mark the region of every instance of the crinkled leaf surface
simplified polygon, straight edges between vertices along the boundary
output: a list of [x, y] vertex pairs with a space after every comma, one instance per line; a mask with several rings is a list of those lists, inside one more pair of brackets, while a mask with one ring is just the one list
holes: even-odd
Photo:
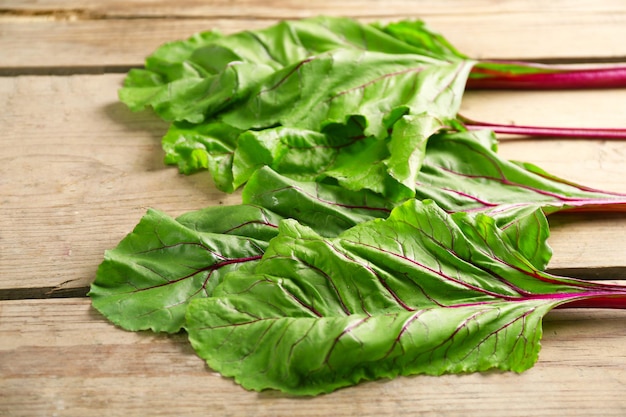
[[[264, 167], [256, 172], [243, 192], [244, 202], [258, 207], [212, 208], [185, 215], [175, 221], [158, 212], [150, 212], [132, 233], [114, 250], [107, 253], [91, 292], [96, 307], [117, 324], [130, 329], [150, 328], [161, 331], [175, 331], [180, 328], [187, 302], [194, 297], [206, 297], [224, 274], [244, 262], [251, 262], [261, 255], [268, 240], [275, 236], [278, 222], [282, 217], [293, 218], [315, 229], [323, 236], [334, 236], [359, 223], [378, 217], [386, 217], [397, 202], [367, 190], [353, 191], [335, 185], [292, 180]], [[623, 198], [588, 190], [552, 177], [535, 167], [513, 163], [501, 159], [492, 151], [493, 139], [489, 133], [466, 132], [457, 134], [439, 134], [431, 138], [419, 176], [417, 198], [434, 200], [448, 212], [486, 212], [495, 217], [504, 237], [537, 268], [543, 271], [552, 255], [547, 242], [549, 231], [545, 216], [536, 211], [539, 207], [548, 213], [565, 208], [624, 203]], [[206, 244], [205, 239], [210, 239], [217, 247]], [[240, 235], [222, 237], [224, 233]], [[213, 250], [217, 251], [206, 257]]]
[[235, 188], [233, 174], [233, 157], [241, 131], [223, 123], [209, 123], [201, 125], [196, 125], [185, 122], [178, 122], [172, 124], [161, 142], [165, 153], [165, 163], [178, 165], [179, 170], [183, 173], [190, 174], [202, 170], [208, 170], [211, 174], [217, 188], [225, 192], [233, 192]]
[[[625, 196], [590, 189], [555, 177], [535, 166], [508, 161], [496, 155], [496, 138], [488, 130], [456, 133], [440, 133], [432, 137], [426, 146], [424, 160], [413, 165], [421, 167], [419, 172], [406, 175], [405, 179], [416, 177], [416, 198], [421, 199], [431, 199], [447, 211], [484, 212], [490, 214], [518, 248], [538, 269], [544, 270], [551, 256], [551, 250], [547, 243], [549, 229], [546, 218], [536, 211], [541, 208], [546, 214], [565, 209], [578, 208], [592, 209], [610, 205], [625, 205]], [[358, 158], [345, 157], [354, 164], [353, 175], [347, 177], [346, 182], [352, 179], [376, 182], [379, 187], [390, 186], [383, 176], [376, 176], [376, 165], [362, 155]], [[402, 150], [403, 142], [410, 142], [420, 137], [424, 140], [431, 135], [410, 132], [416, 126], [427, 126], [425, 122], [416, 124], [408, 123], [408, 135], [395, 134], [401, 124], [397, 123], [392, 136], [400, 138], [398, 152]], [[373, 201], [372, 192], [364, 192], [362, 197]], [[422, 146], [414, 142], [406, 147], [416, 149]], [[287, 208], [279, 212], [284, 216], [288, 216]], [[390, 202], [386, 202], [385, 208], [393, 207]], [[410, 150], [405, 148], [402, 152], [407, 155]], [[410, 164], [402, 166], [410, 170]]]
[[[373, 26], [342, 18], [319, 17], [297, 21], [286, 21], [259, 31], [246, 31], [227, 36], [214, 32], [201, 33], [187, 40], [164, 45], [146, 60], [146, 69], [130, 71], [119, 97], [135, 111], [150, 105], [163, 119], [175, 121], [163, 141], [166, 163], [178, 165], [181, 172], [188, 173], [209, 169], [219, 189], [230, 192], [242, 185], [259, 166], [268, 165], [278, 172], [302, 180], [335, 177], [344, 187], [354, 190], [365, 188], [399, 200], [412, 196], [412, 184], [418, 171], [427, 137], [457, 115], [467, 76], [475, 62], [452, 55], [441, 55], [398, 39]], [[387, 138], [397, 121], [394, 137]], [[366, 162], [356, 168], [354, 159]]]
[[299, 179], [334, 177], [345, 187], [353, 190], [365, 188], [399, 199], [410, 197], [427, 137], [442, 127], [446, 120], [456, 115], [470, 64], [463, 62], [432, 61], [417, 55], [398, 55], [356, 50], [336, 50], [313, 57], [278, 71], [259, 84], [246, 100], [242, 100], [203, 123], [196, 125], [175, 123], [163, 140], [167, 163], [176, 164], [186, 173], [209, 168], [220, 190], [231, 191], [243, 185], [258, 166], [267, 165], [281, 173]]
[[188, 308], [186, 328], [193, 346], [212, 368], [252, 390], [276, 389], [295, 394], [313, 395], [368, 380], [399, 375], [481, 371], [493, 368], [504, 370], [522, 371], [533, 365], [538, 356], [542, 317], [552, 308], [568, 301], [611, 294], [624, 296], [624, 290], [539, 273], [509, 244], [489, 216], [472, 217], [464, 213], [448, 215], [433, 203], [412, 200], [395, 209], [387, 220], [375, 220], [357, 225], [335, 238], [322, 238], [312, 230], [289, 220], [281, 222], [279, 235], [272, 240], [262, 260], [249, 269], [231, 273], [215, 290], [212, 297], [193, 301]]
[[135, 69], [130, 71], [120, 92], [120, 99], [135, 111], [150, 105], [165, 120], [184, 120], [197, 123], [235, 101], [247, 95], [254, 84], [276, 71], [314, 55], [337, 49], [369, 50], [393, 54], [418, 53], [422, 51], [371, 26], [350, 19], [331, 17], [318, 17], [309, 19], [281, 22], [268, 28], [256, 31], [246, 31], [224, 36], [217, 31], [199, 33], [183, 41], [171, 42], [162, 46], [146, 59], [145, 69]]
[[[306, 164], [306, 172], [294, 172], [298, 179], [307, 174], [331, 175], [349, 189], [365, 188], [401, 199], [410, 196], [409, 178], [405, 178], [397, 167], [380, 165], [381, 160], [415, 167], [419, 148], [408, 149], [409, 161], [402, 160], [403, 154], [374, 143], [358, 144], [354, 157], [365, 160], [371, 165], [366, 175], [355, 176], [353, 167], [344, 162], [341, 166], [330, 166], [338, 146], [345, 147], [345, 137], [337, 141], [321, 134], [328, 124], [346, 123], [356, 116], [362, 122], [362, 135], [383, 139], [396, 121], [406, 113], [414, 115], [424, 112], [444, 123], [455, 117], [468, 76], [486, 77], [543, 72], [545, 68], [498, 62], [475, 62], [456, 50], [444, 37], [428, 29], [423, 22], [414, 20], [368, 25], [347, 18], [319, 17], [311, 19], [284, 21], [262, 30], [241, 32], [226, 36], [214, 31], [197, 34], [187, 40], [165, 44], [146, 59], [146, 68], [130, 71], [119, 97], [135, 111], [150, 105], [163, 119], [190, 122], [194, 124], [175, 124], [163, 141], [167, 163], [176, 164], [184, 174], [208, 168], [220, 189], [229, 193], [243, 184], [259, 163], [276, 162], [274, 169], [287, 174], [293, 159], [280, 164], [281, 148], [273, 149], [274, 145], [293, 146], [276, 138], [282, 135], [326, 151]], [[252, 130], [253, 134], [245, 137], [239, 157], [235, 155], [238, 134]], [[256, 158], [249, 158], [259, 146], [247, 150], [246, 144], [258, 145], [266, 139], [270, 143], [260, 146], [264, 151]], [[277, 126], [287, 127], [278, 135], [274, 131], [265, 136], [257, 131]], [[413, 125], [425, 121], [413, 119]]]
[[426, 114], [421, 114], [416, 116], [404, 115], [395, 124], [391, 135], [383, 141], [371, 136], [364, 136], [359, 128], [350, 130], [347, 126], [340, 128], [335, 125], [324, 133], [303, 129], [281, 127], [246, 132], [239, 136], [238, 145], [233, 162], [234, 188], [244, 184], [256, 170], [264, 166], [268, 166], [285, 176], [306, 181], [320, 181], [328, 177], [335, 179], [343, 187], [350, 190], [370, 190], [395, 200], [400, 200], [413, 197], [414, 187], [424, 155], [426, 143], [429, 137], [441, 128], [440, 120]]
[[338, 49], [311, 57], [276, 72], [261, 83], [246, 101], [242, 101], [219, 115], [220, 120], [240, 129], [265, 128], [277, 125], [321, 131], [327, 123], [345, 123], [349, 116], [362, 116], [364, 123], [364, 134], [382, 139], [388, 135], [387, 130], [399, 115], [407, 111], [413, 114], [427, 113], [442, 119], [455, 117], [459, 107], [462, 94], [472, 62], [461, 61], [457, 62], [439, 61], [418, 55], [406, 54], [395, 54], [347, 49]]

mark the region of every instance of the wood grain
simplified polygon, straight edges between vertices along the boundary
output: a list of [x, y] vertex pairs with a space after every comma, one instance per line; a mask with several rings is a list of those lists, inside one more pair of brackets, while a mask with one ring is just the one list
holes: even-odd
[[623, 41], [626, 22], [626, 7], [624, 2], [614, 1], [606, 3], [588, 0], [572, 2], [561, 0], [552, 2], [475, 0], [467, 1], [356, 0], [337, 2], [328, 0], [310, 3], [304, 8], [299, 0], [260, 2], [249, 0], [225, 1], [197, 1], [169, 2], [161, 1], [109, 1], [105, 3], [93, 1], [40, 1], [0, 2], [0, 49], [3, 53], [0, 68], [3, 72], [67, 70], [68, 67], [84, 71], [94, 67], [106, 70], [141, 64], [146, 56], [163, 42], [185, 38], [199, 31], [218, 29], [225, 33], [265, 27], [281, 19], [303, 18], [325, 14], [355, 17], [365, 21], [419, 18], [426, 20], [432, 28], [442, 33], [463, 52], [476, 58], [596, 60], [601, 59], [626, 59], [626, 45]]
[[116, 94], [122, 76], [43, 77], [0, 78], [0, 94], [7, 99], [0, 102], [0, 121], [3, 131], [0, 141], [3, 151], [0, 161], [0, 183], [2, 199], [0, 203], [0, 228], [2, 235], [0, 251], [0, 288], [67, 286], [84, 286], [91, 282], [105, 249], [113, 247], [125, 234], [129, 233], [148, 207], [158, 208], [174, 216], [190, 210], [213, 204], [231, 204], [240, 200], [237, 194], [227, 195], [216, 190], [208, 174], [186, 177], [179, 174], [176, 169], [164, 166], [159, 141], [167, 126], [149, 113], [133, 114], [117, 101]]
[[170, 18], [208, 16], [227, 16], [231, 17], [250, 16], [270, 18], [288, 18], [330, 13], [354, 16], [407, 16], [417, 12], [427, 16], [445, 15], [470, 17], [480, 15], [534, 12], [538, 14], [589, 13], [617, 14], [626, 11], [626, 5], [619, 0], [605, 0], [600, 2], [592, 0], [554, 0], [548, 3], [540, 0], [510, 0], [506, 1], [488, 0], [461, 1], [457, 0], [424, 0], [417, 2], [406, 0], [345, 0], [340, 3], [329, 0], [322, 0], [304, 5], [298, 0], [274, 0], [261, 2], [253, 0], [213, 0], [209, 2], [201, 0], [181, 0], [174, 3], [163, 0], [135, 0], [131, 1], [111, 0], [105, 3], [95, 0], [22, 0], [18, 2], [7, 0], [0, 0], [0, 8], [6, 14], [29, 14], [35, 16], [47, 15], [65, 18], [72, 13], [77, 17], [125, 17], [153, 16]]
[[124, 332], [107, 323], [91, 309], [87, 299], [5, 301], [0, 304], [0, 414], [5, 416], [171, 416], [323, 416], [472, 415], [495, 416], [622, 416], [626, 407], [623, 386], [626, 382], [626, 356], [621, 346], [626, 343], [625, 312], [553, 310], [545, 319], [543, 348], [536, 366], [523, 374], [491, 373], [456, 376], [399, 378], [368, 383], [316, 398], [298, 399], [273, 392], [257, 393], [249, 392], [208, 369], [188, 345], [184, 334], [170, 336]]

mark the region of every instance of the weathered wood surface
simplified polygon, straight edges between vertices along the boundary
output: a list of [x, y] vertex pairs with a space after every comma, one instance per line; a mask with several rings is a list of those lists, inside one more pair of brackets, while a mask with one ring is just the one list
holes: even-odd
[[[0, 191], [0, 300], [0, 350], [0, 416], [102, 416], [189, 415], [312, 416], [395, 415], [626, 416], [626, 367], [624, 313], [616, 311], [554, 311], [546, 318], [543, 347], [537, 367], [521, 375], [492, 373], [478, 375], [402, 378], [365, 384], [313, 399], [296, 399], [273, 393], [250, 393], [212, 372], [194, 355], [183, 335], [165, 336], [124, 332], [107, 323], [81, 295], [91, 282], [103, 254], [129, 232], [149, 206], [174, 215], [213, 204], [235, 204], [240, 197], [217, 192], [207, 174], [186, 177], [163, 165], [159, 141], [167, 126], [147, 112], [133, 114], [117, 101], [116, 92], [126, 67], [140, 65], [146, 55], [163, 42], [189, 36], [196, 31], [217, 28], [225, 32], [264, 27], [280, 19], [326, 14], [355, 16], [367, 21], [422, 17], [465, 52], [476, 57], [529, 58], [588, 61], [626, 57], [626, 4], [622, 1], [447, 1], [367, 0], [303, 2], [297, 1], [142, 1], [0, 0], [0, 75]], [[512, 93], [470, 93], [464, 100], [462, 112], [469, 117], [496, 122], [573, 126], [624, 127], [626, 90]], [[626, 215], [568, 214], [551, 216], [552, 269], [588, 277], [613, 279], [626, 276]], [[607, 141], [525, 140], [506, 138], [499, 147], [504, 157], [532, 162], [559, 176], [597, 188], [626, 192], [626, 142]]]
[[0, 69], [4, 71], [27, 67], [34, 71], [58, 71], [68, 67], [85, 71], [103, 71], [112, 67], [141, 64], [146, 54], [164, 42], [187, 37], [198, 31], [217, 29], [227, 33], [244, 29], [258, 29], [282, 19], [301, 18], [323, 14], [359, 17], [365, 21], [416, 18], [425, 19], [432, 28], [443, 33], [462, 51], [473, 57], [524, 58], [588, 60], [626, 58], [626, 45], [623, 41], [623, 29], [626, 25], [626, 3], [618, 0], [598, 2], [593, 0], [577, 1], [505, 1], [479, 0], [465, 1], [355, 0], [339, 2], [328, 0], [303, 4], [298, 0], [260, 2], [252, 0], [222, 1], [75, 1], [15, 1], [5, 0], [0, 3]]
[[186, 177], [163, 165], [160, 138], [167, 126], [148, 113], [132, 114], [115, 99], [122, 75], [35, 77], [0, 78], [0, 95], [6, 98], [0, 104], [3, 135], [0, 174], [2, 181], [2, 199], [0, 225], [3, 236], [0, 260], [0, 288], [53, 287], [60, 285], [84, 287], [91, 281], [104, 250], [129, 232], [148, 207], [159, 208], [173, 215], [212, 204], [230, 204], [239, 201], [237, 195], [226, 195], [216, 190], [207, 174]]

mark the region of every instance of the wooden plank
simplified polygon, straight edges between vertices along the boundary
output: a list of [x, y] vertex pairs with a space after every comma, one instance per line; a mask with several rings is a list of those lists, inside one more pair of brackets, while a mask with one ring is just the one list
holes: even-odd
[[208, 174], [186, 177], [178, 174], [177, 169], [163, 166], [160, 139], [167, 126], [149, 113], [132, 114], [115, 98], [122, 76], [46, 77], [0, 78], [1, 113], [0, 118], [3, 134], [0, 140], [3, 151], [0, 160], [0, 228], [2, 235], [0, 250], [0, 288], [48, 287], [64, 284], [73, 287], [82, 287], [91, 282], [105, 249], [111, 247], [133, 228], [148, 207], [158, 208], [172, 215], [214, 204], [229, 204], [240, 201], [238, 195], [226, 195], [215, 189]]
[[386, 416], [409, 415], [432, 416], [472, 415], [493, 416], [623, 416], [626, 408], [623, 386], [626, 382], [626, 358], [622, 346], [626, 343], [625, 312], [600, 310], [554, 311], [545, 318], [543, 346], [537, 365], [523, 374], [490, 372], [481, 374], [399, 378], [362, 384], [327, 395], [303, 400], [274, 392], [254, 393], [245, 390], [208, 369], [192, 350], [183, 335], [163, 336], [147, 333], [128, 333], [108, 324], [82, 299], [0, 301], [0, 415], [37, 416], [45, 415], [80, 416], [187, 416], [196, 415], [219, 416]]
[[253, 0], [213, 0], [209, 2], [201, 0], [182, 0], [172, 3], [165, 0], [113, 0], [103, 3], [96, 0], [24, 0], [17, 2], [10, 0], [0, 0], [0, 9], [6, 14], [29, 14], [35, 16], [49, 15], [63, 17], [71, 16], [82, 17], [138, 17], [142, 16], [178, 18], [183, 17], [214, 16], [251, 16], [269, 18], [289, 18], [330, 13], [361, 16], [404, 16], [418, 13], [426, 15], [452, 15], [465, 16], [495, 14], [513, 14], [527, 12], [539, 12], [549, 14], [578, 13], [608, 13], [613, 14], [626, 11], [626, 6], [621, 0], [578, 0], [574, 2], [567, 0], [554, 0], [548, 3], [538, 0], [509, 0], [505, 2], [494, 0], [422, 0], [418, 5], [409, 0], [345, 0], [338, 4], [330, 0], [322, 0], [303, 6], [299, 0], [274, 0], [261, 2]]
[[623, 2], [615, 2], [606, 6], [593, 1], [536, 3], [527, 1], [499, 2], [491, 0], [414, 2], [407, 0], [396, 0], [390, 3], [370, 0], [357, 0], [339, 3], [331, 1], [313, 2], [305, 8], [293, 0], [264, 3], [247, 1], [227, 2], [125, 2], [84, 2], [69, 1], [47, 2], [45, 6], [38, 2], [6, 2], [0, 5], [0, 47], [3, 54], [0, 67], [5, 73], [9, 70], [78, 67], [93, 66], [104, 69], [119, 66], [140, 65], [145, 57], [163, 42], [185, 38], [196, 32], [217, 28], [225, 33], [265, 27], [281, 19], [301, 18], [325, 14], [356, 17], [365, 21], [422, 18], [434, 29], [442, 33], [462, 51], [475, 58], [542, 59], [613, 59], [626, 57], [626, 46], [622, 41], [626, 32], [626, 9]]
[[[154, 207], [173, 215], [215, 204], [235, 204], [240, 200], [238, 195], [226, 195], [215, 189], [208, 175], [182, 176], [173, 168], [163, 166], [160, 139], [167, 126], [148, 112], [133, 114], [117, 101], [116, 93], [123, 75], [0, 78], [0, 124], [3, 134], [0, 139], [3, 152], [0, 158], [0, 231], [0, 289], [51, 288], [84, 288], [92, 281], [105, 249], [112, 248], [131, 230], [148, 207]], [[590, 186], [626, 192], [626, 142], [584, 141], [508, 141], [501, 144], [501, 152], [504, 156], [537, 163], [549, 172]], [[551, 241], [555, 252], [551, 268], [580, 269], [596, 268], [623, 272], [626, 262], [624, 235], [626, 220], [623, 216], [580, 215], [575, 221], [564, 221], [554, 229]], [[515, 110], [515, 121], [537, 122], [540, 115], [546, 123], [583, 120], [587, 123], [618, 124], [624, 117], [622, 104], [626, 93], [589, 95], [583, 91], [569, 95], [567, 101], [583, 103], [590, 108], [607, 110], [562, 118], [562, 112], [535, 111], [537, 103], [560, 102], [550, 92], [534, 96], [510, 94], [493, 99], [487, 94], [470, 95], [464, 105], [466, 115], [486, 118], [493, 113], [495, 122], [508, 113], [507, 108]]]
[[[610, 89], [608, 90], [564, 91], [543, 92], [537, 91], [471, 91], [465, 93], [460, 113], [468, 118], [488, 122], [521, 125], [600, 128], [626, 128], [626, 107], [621, 104], [626, 102], [626, 89]], [[588, 186], [615, 192], [626, 192], [626, 149], [624, 141], [544, 140], [527, 140], [503, 135], [499, 153], [506, 158], [536, 163], [553, 174]]]

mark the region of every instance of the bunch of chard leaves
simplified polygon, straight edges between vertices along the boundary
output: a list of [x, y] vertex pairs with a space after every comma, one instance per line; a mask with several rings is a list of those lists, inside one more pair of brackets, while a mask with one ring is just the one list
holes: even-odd
[[[108, 252], [90, 292], [94, 305], [113, 321], [127, 329], [186, 330], [196, 351], [212, 368], [252, 390], [277, 389], [298, 395], [313, 395], [372, 379], [401, 375], [480, 371], [493, 368], [521, 372], [534, 364], [538, 356], [542, 317], [551, 309], [571, 303], [595, 304], [607, 299], [620, 303], [626, 300], [626, 288], [554, 276], [541, 272], [520, 252], [517, 241], [502, 231], [491, 216], [461, 212], [448, 214], [433, 202], [411, 199], [393, 208], [387, 217], [362, 221], [359, 214], [389, 213], [388, 202], [378, 200], [379, 208], [348, 193], [344, 201], [357, 204], [329, 203], [323, 199], [330, 192], [346, 192], [337, 188], [311, 194], [288, 182], [280, 190], [289, 189], [303, 199], [314, 199], [322, 211], [335, 212], [327, 223], [313, 225], [328, 235], [324, 236], [305, 224], [319, 216], [316, 209], [302, 215], [302, 222], [284, 218], [259, 206], [212, 207], [173, 219], [151, 210], [117, 248]], [[520, 226], [522, 232], [542, 237], [545, 222], [526, 222]], [[336, 235], [350, 216], [357, 224]], [[266, 169], [263, 173], [281, 179]]]
[[593, 284], [543, 273], [552, 253], [546, 242], [549, 232], [544, 214], [563, 209], [626, 204], [625, 196], [590, 189], [556, 178], [529, 164], [513, 163], [497, 156], [493, 132], [452, 132], [465, 83], [476, 65], [418, 22], [380, 28], [340, 18], [319, 18], [279, 24], [265, 30], [223, 36], [213, 31], [162, 47], [146, 60], [146, 69], [131, 71], [119, 96], [135, 111], [149, 106], [173, 125], [163, 140], [167, 160], [186, 173], [208, 168], [219, 188], [229, 192], [243, 185], [243, 204], [229, 207], [211, 207], [174, 218], [152, 209], [116, 248], [106, 253], [90, 292], [94, 306], [113, 322], [129, 330], [187, 331], [194, 348], [213, 368], [253, 390], [277, 389], [296, 394], [318, 394], [365, 380], [400, 375], [479, 371], [492, 368], [521, 371], [535, 363], [541, 334], [541, 318], [553, 308], [572, 303], [599, 304], [610, 298], [620, 304], [626, 296], [624, 287]]
[[433, 203], [411, 200], [393, 210], [389, 218], [364, 222], [333, 238], [323, 238], [311, 229], [290, 220], [281, 223], [278, 236], [271, 240], [264, 256], [257, 264], [233, 273], [216, 289], [212, 297], [193, 301], [188, 309], [186, 327], [191, 343], [212, 368], [234, 379], [248, 389], [259, 390], [273, 388], [296, 394], [315, 395], [366, 380], [399, 375], [456, 373], [493, 369], [522, 371], [532, 366], [537, 359], [542, 317], [551, 309], [569, 302], [606, 297], [626, 298], [626, 288], [595, 284], [552, 276], [537, 271], [513, 248], [488, 216], [448, 215]]
[[[550, 258], [547, 221], [531, 197], [527, 206], [533, 209], [529, 216], [507, 217], [500, 227], [496, 218], [472, 211], [449, 214], [430, 200], [410, 199], [402, 205], [369, 191], [351, 191], [335, 185], [291, 180], [265, 167], [256, 172], [243, 190], [244, 205], [209, 207], [174, 219], [151, 209], [135, 228], [114, 250], [108, 251], [91, 288], [92, 304], [113, 322], [129, 330], [186, 331], [199, 355], [213, 368], [253, 390], [279, 389], [290, 393], [312, 395], [370, 379], [400, 375], [479, 371], [492, 368], [521, 371], [531, 366], [538, 356], [542, 317], [551, 309], [573, 301], [626, 298], [625, 288], [556, 277], [540, 272]], [[439, 138], [463, 142], [462, 134]]]
[[[319, 235], [331, 237], [367, 220], [386, 217], [400, 203], [368, 190], [352, 191], [335, 184], [295, 180], [277, 173], [267, 166], [252, 174], [242, 193], [243, 206], [211, 207], [173, 219], [153, 209], [143, 218], [134, 231], [115, 250], [108, 252], [98, 272], [92, 294], [95, 306], [116, 323], [133, 330], [177, 331], [182, 327], [184, 313], [189, 300], [209, 296], [224, 274], [245, 264], [257, 261], [264, 252], [268, 241], [276, 235], [280, 220], [290, 218], [315, 229]], [[544, 215], [538, 209], [548, 214], [559, 209], [607, 204], [626, 205], [626, 197], [587, 189], [548, 175], [536, 167], [503, 160], [495, 153], [495, 137], [489, 132], [437, 133], [429, 141], [416, 191], [419, 199], [431, 199], [448, 212], [488, 213], [521, 254], [539, 270], [545, 269], [551, 257], [551, 250], [547, 243], [549, 228]]]
[[447, 127], [462, 128], [467, 119], [456, 117], [468, 78], [496, 77], [502, 74], [532, 74], [548, 70], [525, 64], [477, 62], [460, 53], [443, 38], [418, 21], [403, 21], [382, 26], [365, 24], [346, 18], [318, 17], [295, 21], [286, 21], [262, 30], [241, 32], [224, 36], [215, 31], [198, 34], [187, 40], [166, 44], [147, 59], [145, 68], [130, 71], [119, 96], [133, 111], [149, 107], [172, 125], [163, 139], [166, 163], [177, 165], [184, 174], [207, 169], [220, 189], [229, 193], [242, 186], [259, 167], [267, 166], [294, 179], [320, 181], [328, 178], [351, 190], [368, 189], [399, 201], [413, 196], [428, 137]]
[[[173, 122], [163, 141], [167, 164], [177, 164], [184, 174], [208, 168], [219, 190], [230, 192], [244, 184], [259, 166], [269, 165], [282, 174], [301, 180], [333, 179], [346, 188], [354, 190], [368, 189], [400, 201], [413, 195], [413, 185], [419, 169], [426, 140], [456, 117], [468, 75], [474, 61], [440, 55], [397, 39], [374, 27], [343, 18], [320, 17], [298, 21], [286, 21], [263, 30], [242, 32], [226, 36], [209, 32], [163, 46], [147, 59], [145, 69], [131, 70], [119, 97], [135, 111], [150, 106], [163, 119]], [[315, 150], [315, 158], [310, 158], [311, 150]]]

